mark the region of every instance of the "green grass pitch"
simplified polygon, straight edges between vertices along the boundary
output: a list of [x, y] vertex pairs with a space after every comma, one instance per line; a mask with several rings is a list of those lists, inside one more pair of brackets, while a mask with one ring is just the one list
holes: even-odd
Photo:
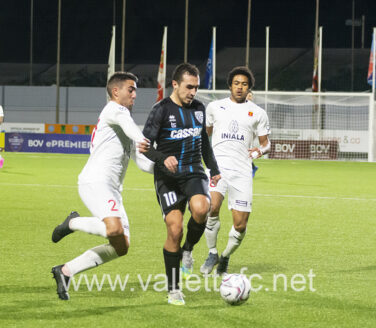
[[[205, 290], [202, 280], [197, 292], [185, 290], [186, 307], [175, 307], [167, 304], [166, 293], [155, 291], [152, 286], [162, 280], [156, 275], [164, 273], [162, 250], [166, 232], [153, 188], [153, 177], [140, 171], [131, 162], [125, 180], [123, 197], [131, 227], [131, 248], [127, 256], [87, 272], [88, 280], [96, 275], [100, 279], [107, 274], [114, 279], [118, 273], [122, 278], [129, 274], [128, 283], [123, 291], [117, 288], [113, 291], [109, 282], [105, 281], [100, 291], [95, 288], [90, 292], [85, 284], [76, 291], [70, 290], [71, 301], [65, 302], [58, 300], [50, 271], [52, 266], [66, 262], [90, 248], [105, 242], [102, 238], [78, 232], [68, 236], [56, 245], [51, 242], [51, 231], [72, 210], [77, 210], [83, 216], [91, 215], [79, 199], [76, 185], [77, 177], [87, 159], [86, 155], [4, 153], [5, 165], [0, 171], [0, 248], [1, 252], [0, 275], [0, 327], [7, 327], [216, 327], [376, 327], [376, 321], [376, 221], [376, 163], [257, 160], [259, 170], [254, 181], [254, 200], [246, 237], [241, 246], [231, 258], [229, 270], [234, 273], [247, 266], [246, 275], [259, 274], [262, 280], [252, 280], [252, 284], [262, 289], [252, 293], [248, 302], [240, 306], [229, 306], [222, 301], [218, 292]], [[220, 250], [224, 249], [231, 224], [231, 215], [225, 204], [221, 212], [221, 227], [218, 246]], [[207, 255], [206, 243], [203, 238], [194, 250], [196, 273]], [[143, 291], [137, 275], [145, 282], [150, 274], [149, 289]], [[314, 274], [309, 287], [308, 276], [310, 270]], [[276, 274], [284, 274], [285, 278], [274, 279]], [[213, 281], [209, 278], [209, 288], [213, 288]], [[291, 287], [291, 278], [297, 290]]]

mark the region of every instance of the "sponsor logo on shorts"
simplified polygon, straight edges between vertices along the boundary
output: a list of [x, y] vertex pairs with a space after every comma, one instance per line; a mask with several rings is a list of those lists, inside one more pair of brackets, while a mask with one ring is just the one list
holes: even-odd
[[236, 199], [235, 204], [239, 206], [246, 207], [248, 203], [247, 201], [237, 200]]

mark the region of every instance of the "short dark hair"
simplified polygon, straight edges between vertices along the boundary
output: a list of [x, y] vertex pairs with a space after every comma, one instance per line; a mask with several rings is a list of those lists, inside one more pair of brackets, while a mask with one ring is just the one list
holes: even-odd
[[172, 80], [173, 80], [179, 83], [182, 81], [182, 76], [186, 73], [193, 76], [198, 77], [199, 75], [199, 70], [195, 65], [188, 63], [183, 63], [176, 66], [172, 75]]
[[228, 75], [227, 82], [228, 86], [231, 87], [233, 80], [234, 76], [237, 75], [243, 75], [247, 77], [248, 78], [249, 88], [251, 89], [253, 88], [255, 84], [255, 80], [254, 76], [252, 72], [248, 67], [244, 66], [239, 66], [235, 67], [230, 71]]
[[136, 82], [137, 84], [138, 80], [138, 79], [133, 73], [127, 72], [117, 71], [119, 72], [115, 72], [109, 79], [106, 86], [107, 92], [110, 97], [112, 97], [112, 90], [115, 85], [118, 85], [122, 83], [127, 80], [132, 80]]

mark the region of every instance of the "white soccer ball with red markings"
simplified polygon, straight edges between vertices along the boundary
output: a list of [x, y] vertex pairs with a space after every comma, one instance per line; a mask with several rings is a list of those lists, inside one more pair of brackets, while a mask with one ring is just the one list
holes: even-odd
[[249, 297], [251, 289], [250, 283], [248, 279], [245, 275], [241, 274], [227, 274], [222, 280], [220, 287], [220, 294], [223, 300], [229, 304], [234, 305], [238, 305], [243, 303], [247, 301]]

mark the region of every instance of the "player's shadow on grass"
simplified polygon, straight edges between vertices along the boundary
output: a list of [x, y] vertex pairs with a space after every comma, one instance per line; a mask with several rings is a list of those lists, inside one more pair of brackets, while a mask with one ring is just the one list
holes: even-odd
[[240, 272], [243, 268], [247, 268], [247, 270], [242, 272], [247, 275], [252, 274], [258, 274], [270, 272], [271, 273], [282, 272], [286, 271], [286, 268], [275, 264], [269, 263], [245, 263], [241, 265], [232, 265], [230, 261], [229, 268], [229, 272], [232, 273], [240, 273]]

